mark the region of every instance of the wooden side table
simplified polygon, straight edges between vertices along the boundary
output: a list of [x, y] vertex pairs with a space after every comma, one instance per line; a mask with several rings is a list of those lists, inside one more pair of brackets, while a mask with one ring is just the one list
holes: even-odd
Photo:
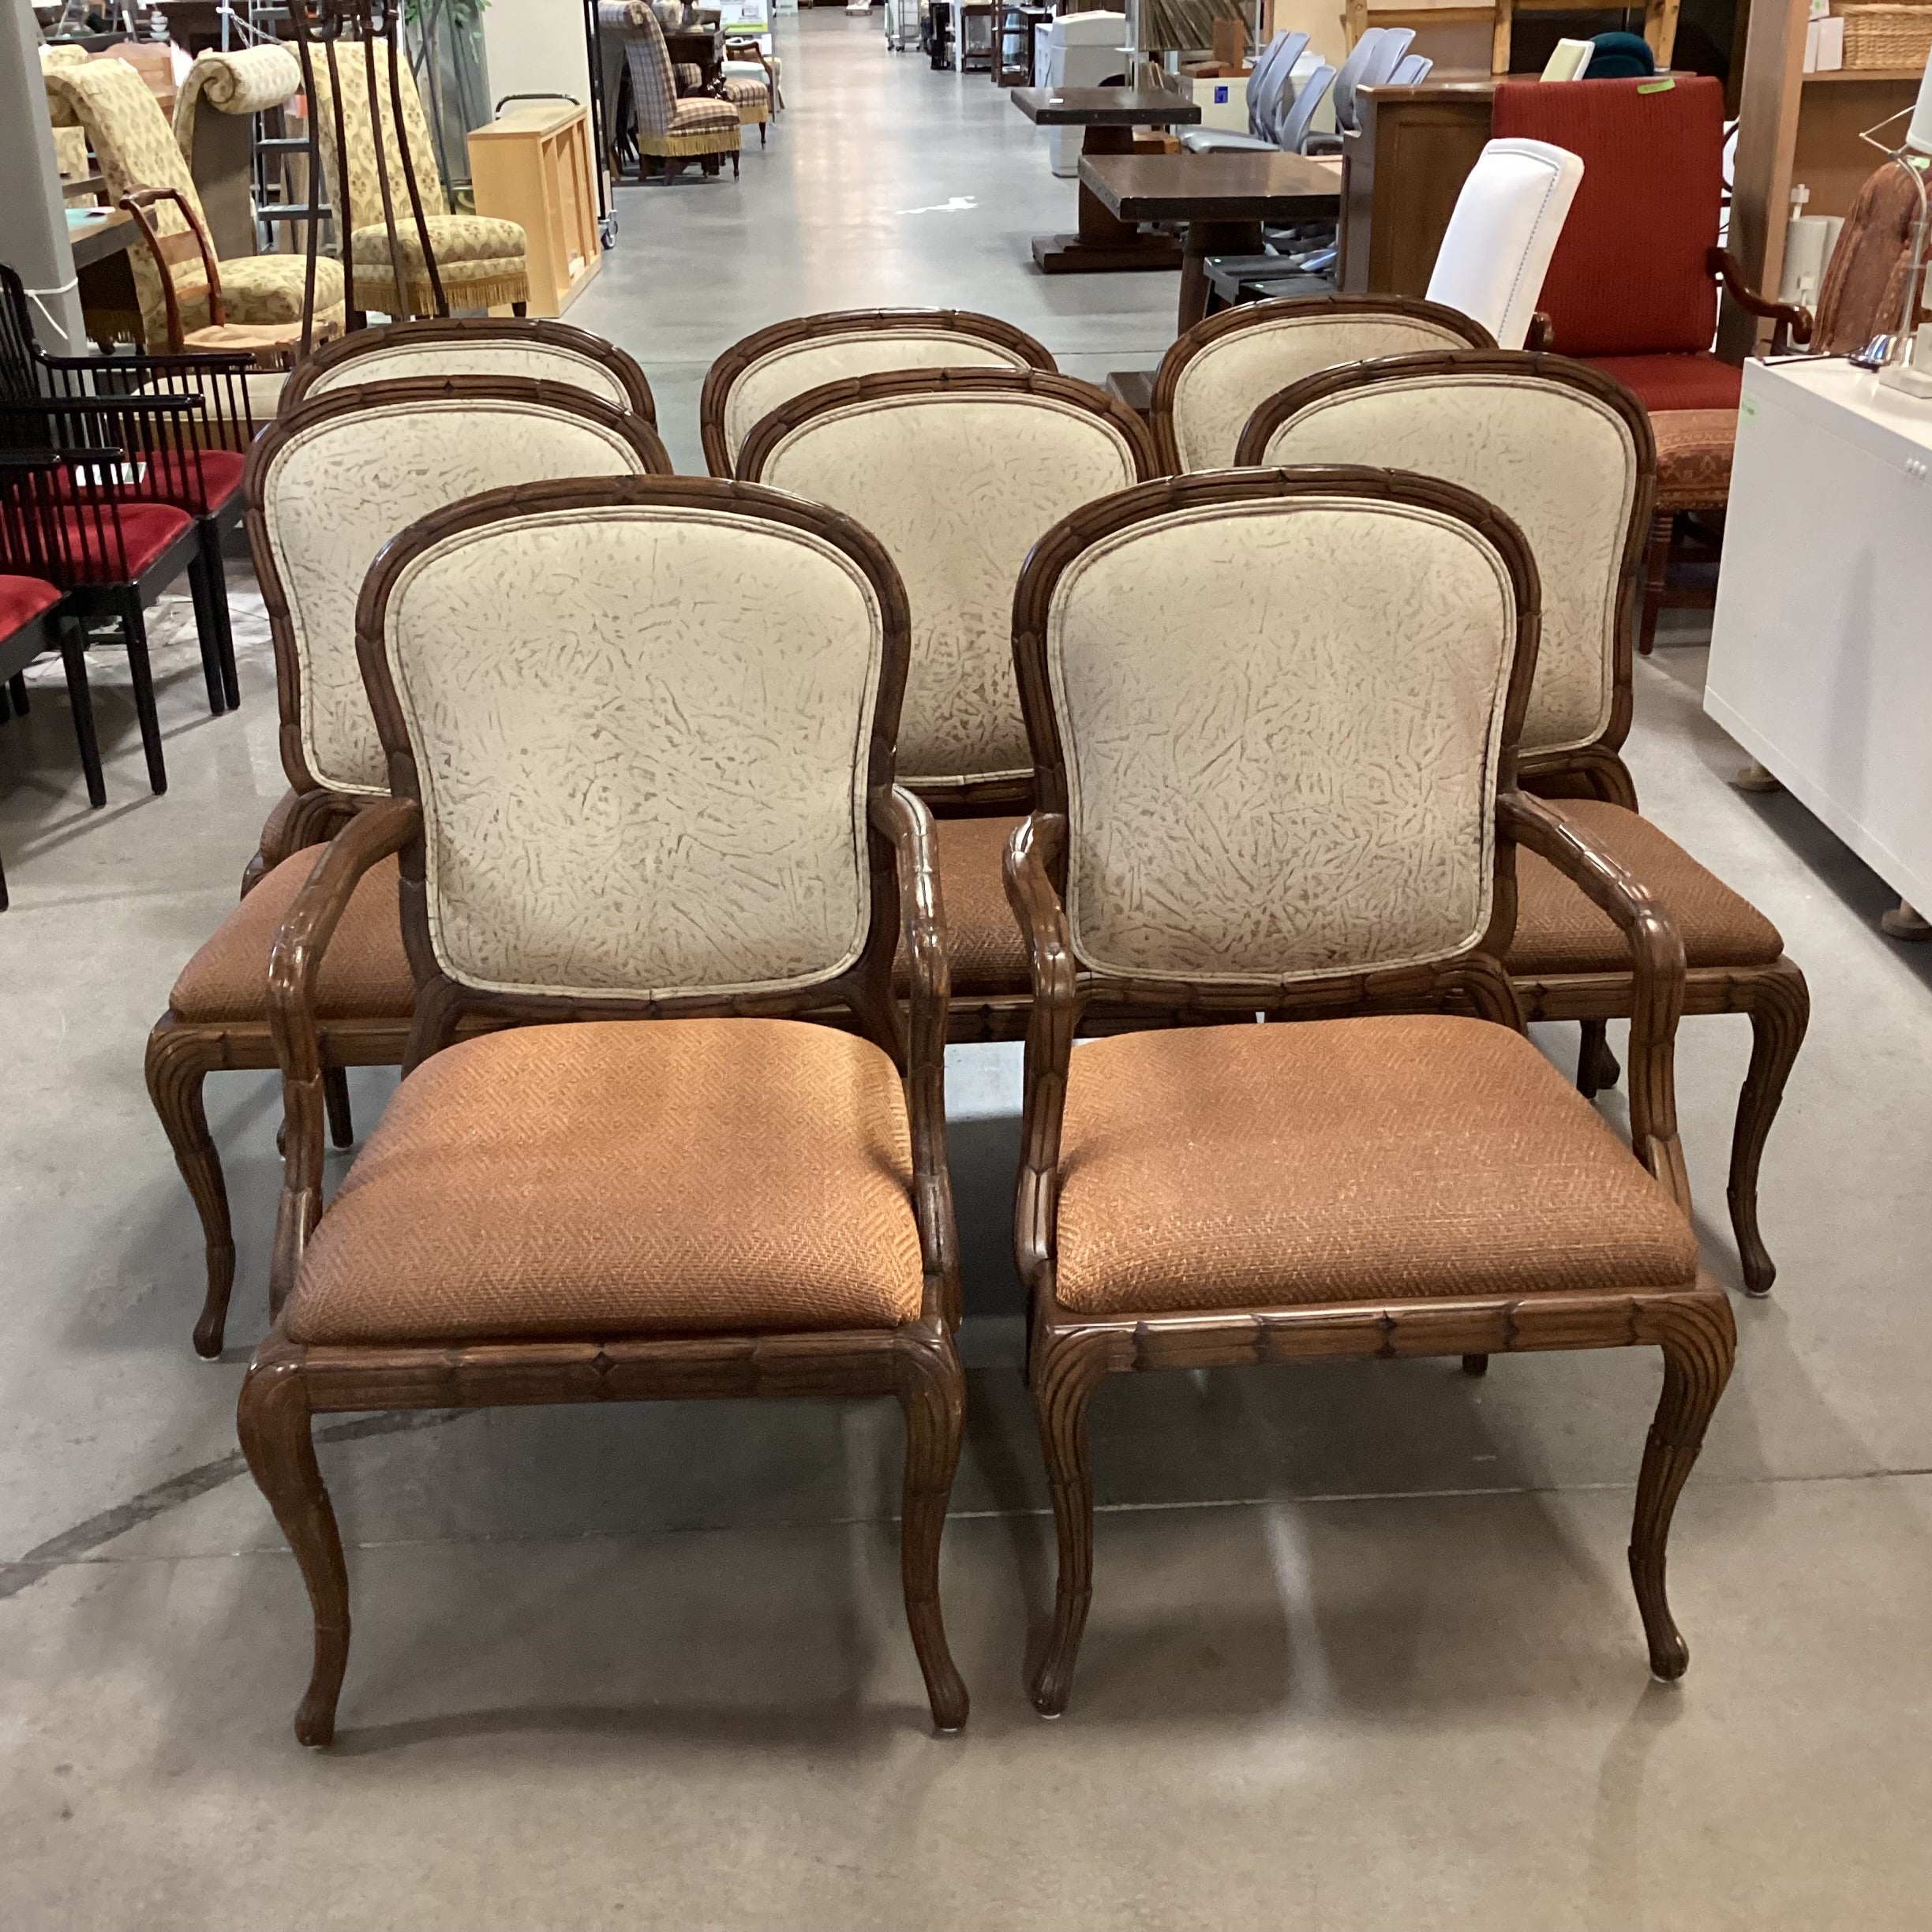
[[588, 108], [560, 99], [526, 103], [468, 135], [468, 144], [477, 213], [518, 223], [526, 232], [530, 282], [529, 313], [540, 316], [559, 316], [597, 273], [601, 260]]

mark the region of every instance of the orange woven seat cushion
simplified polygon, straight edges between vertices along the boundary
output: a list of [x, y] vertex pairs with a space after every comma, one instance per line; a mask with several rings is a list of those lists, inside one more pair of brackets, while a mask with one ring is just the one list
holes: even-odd
[[[171, 992], [169, 1007], [181, 1019], [202, 1022], [266, 1020], [268, 959], [277, 930], [324, 849], [319, 844], [296, 852], [264, 875], [188, 962]], [[400, 932], [397, 860], [392, 857], [380, 861], [361, 879], [324, 953], [316, 986], [316, 1013], [321, 1020], [410, 1018], [414, 1010], [414, 986]]]
[[[956, 997], [1030, 994], [1030, 968], [1018, 925], [1005, 896], [1002, 869], [1004, 849], [1019, 821], [1017, 818], [940, 818], [934, 822], [934, 854], [947, 930], [947, 953], [953, 994]], [[907, 975], [902, 948], [896, 968], [897, 981], [903, 996]]]
[[1133, 1034], [1080, 1044], [1073, 1054], [1065, 1116], [1056, 1285], [1060, 1301], [1077, 1312], [1100, 1315], [1682, 1286], [1695, 1279], [1698, 1245], [1684, 1216], [1603, 1121], [1526, 1039], [1498, 1024], [1447, 1015], [1421, 1015], [1196, 1028]]
[[1734, 409], [1668, 410], [1651, 416], [1658, 462], [1658, 510], [1715, 507], [1727, 502], [1736, 434], [1737, 411]]
[[433, 1055], [404, 1080], [311, 1237], [287, 1311], [288, 1332], [301, 1343], [436, 1343], [493, 1339], [593, 1339], [659, 1333], [769, 1332], [893, 1327], [919, 1314], [923, 1272], [911, 1197], [911, 1147], [899, 1076], [888, 1055], [867, 1041], [818, 1025], [782, 1020], [725, 1019], [576, 1023], [525, 1028], [470, 1039]]
[[[1678, 929], [1690, 967], [1750, 967], [1773, 963], [1783, 953], [1782, 937], [1771, 922], [1647, 821], [1619, 806], [1597, 801], [1563, 799], [1558, 807], [1651, 892]], [[1621, 931], [1575, 886], [1537, 855], [1518, 848], [1518, 904], [1516, 930], [1504, 963], [1511, 975], [1528, 977], [1572, 972], [1630, 972], [1632, 959]]]

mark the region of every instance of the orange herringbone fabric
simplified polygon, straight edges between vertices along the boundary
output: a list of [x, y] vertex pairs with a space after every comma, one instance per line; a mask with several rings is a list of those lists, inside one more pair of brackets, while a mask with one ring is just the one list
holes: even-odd
[[[1676, 927], [1690, 967], [1747, 967], [1771, 964], [1783, 953], [1781, 935], [1766, 918], [1647, 821], [1621, 807], [1598, 801], [1563, 799], [1556, 808], [1578, 825], [1594, 844], [1622, 863], [1651, 893]], [[1631, 957], [1621, 931], [1577, 887], [1536, 853], [1518, 848], [1518, 907], [1515, 934], [1504, 963], [1511, 974], [1527, 976], [1571, 972], [1632, 971]]]
[[432, 1056], [404, 1081], [311, 1238], [287, 1311], [287, 1332], [301, 1343], [374, 1343], [889, 1327], [917, 1316], [922, 1302], [922, 1261], [912, 1204], [909, 1134], [897, 1069], [878, 1046], [822, 1026], [784, 1020], [726, 1019], [575, 1023], [524, 1028], [464, 1042]]
[[[279, 927], [325, 848], [319, 845], [301, 849], [264, 875], [188, 962], [170, 996], [170, 1009], [182, 1019], [200, 1022], [265, 1019], [269, 953]], [[317, 979], [316, 1011], [319, 1019], [407, 1019], [414, 1010], [414, 985], [403, 947], [399, 921], [398, 861], [392, 856], [381, 860], [361, 878], [324, 953]]]
[[1455, 1016], [1424, 1015], [1208, 1027], [1133, 1034], [1078, 1045], [1073, 1055], [1065, 1115], [1056, 1284], [1060, 1302], [1079, 1313], [1109, 1315], [1350, 1301], [1681, 1286], [1695, 1278], [1698, 1249], [1685, 1218], [1591, 1108], [1524, 1038], [1500, 1025]]

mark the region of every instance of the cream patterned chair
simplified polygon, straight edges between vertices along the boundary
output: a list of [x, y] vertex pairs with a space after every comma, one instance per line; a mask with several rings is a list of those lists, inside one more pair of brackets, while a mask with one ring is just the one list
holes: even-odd
[[177, 95], [173, 118], [174, 135], [197, 183], [218, 255], [236, 256], [253, 255], [257, 247], [253, 192], [254, 118], [288, 101], [301, 89], [301, 64], [290, 48], [276, 43], [240, 48], [226, 53], [212, 50], [197, 54]]
[[[206, 226], [207, 221], [190, 168], [153, 95], [135, 69], [122, 61], [103, 59], [44, 70], [43, 80], [55, 125], [83, 128], [95, 153], [111, 205], [143, 188], [178, 189]], [[299, 255], [250, 255], [219, 258], [223, 291], [230, 321], [244, 325], [296, 324], [302, 320], [305, 263]], [[159, 351], [167, 340], [167, 320], [161, 268], [148, 250], [129, 251], [144, 344]], [[343, 319], [342, 272], [339, 264], [324, 258], [316, 264], [315, 320], [340, 324]], [[174, 283], [185, 329], [207, 325], [206, 287], [197, 294], [193, 270], [186, 268]], [[159, 233], [185, 234], [188, 225], [177, 209], [165, 204], [155, 209]]]
[[847, 513], [882, 541], [904, 583], [912, 614], [912, 660], [898, 739], [898, 777], [938, 814], [934, 848], [947, 901], [952, 1035], [960, 1039], [1015, 1037], [1023, 1030], [1030, 988], [1026, 959], [1000, 882], [1001, 852], [1031, 794], [1030, 757], [1013, 676], [1011, 632], [1013, 586], [1032, 546], [1065, 515], [1157, 474], [1151, 443], [1140, 420], [1096, 387], [1040, 371], [928, 369], [877, 373], [815, 388], [779, 406], [750, 429], [739, 456], [739, 477], [789, 491]]
[[[1684, 1011], [1693, 1015], [1748, 1013], [1754, 1043], [1733, 1132], [1728, 1197], [1745, 1286], [1765, 1294], [1776, 1274], [1758, 1226], [1757, 1181], [1762, 1150], [1806, 1030], [1810, 1004], [1805, 979], [1769, 921], [1638, 814], [1636, 788], [1619, 753], [1630, 725], [1637, 586], [1656, 489], [1656, 462], [1647, 412], [1615, 378], [1576, 361], [1496, 350], [1406, 357], [1310, 376], [1262, 406], [1242, 434], [1240, 461], [1267, 466], [1357, 461], [1439, 476], [1472, 490], [1517, 520], [1539, 563], [1544, 597], [1541, 651], [1519, 751], [1522, 778], [1645, 886], [1678, 928], [1688, 961]], [[1582, 1022], [1578, 1083], [1587, 1095], [1618, 1078], [1604, 1037], [1606, 1020], [1630, 1017], [1639, 991], [1619, 933], [1577, 888], [1533, 852], [1519, 859], [1518, 922], [1503, 961], [1530, 1019]]]
[[365, 328], [315, 351], [290, 377], [281, 399], [284, 410], [333, 391], [413, 377], [507, 375], [571, 386], [655, 425], [654, 402], [642, 369], [626, 352], [590, 332], [552, 319], [487, 317], [461, 320], [415, 320]]
[[[755, 1396], [896, 1397], [905, 1415], [901, 1564], [905, 1612], [938, 1728], [957, 1730], [968, 1705], [941, 1621], [938, 1559], [966, 1398], [954, 1342], [959, 1283], [944, 1122], [945, 962], [925, 813], [892, 782], [893, 732], [907, 669], [908, 611], [893, 565], [867, 532], [818, 506], [704, 478], [560, 482], [492, 493], [419, 522], [388, 549], [363, 596], [359, 651], [394, 792], [339, 833], [290, 911], [274, 945], [287, 1148], [268, 1335], [238, 1402], [242, 1445], [301, 1565], [313, 1605], [316, 1661], [295, 1723], [304, 1743], [331, 1740], [350, 1631], [343, 1550], [310, 1442], [313, 1417], [335, 1410]], [[333, 1200], [322, 1208], [324, 1048], [316, 1009], [338, 921], [358, 886], [398, 868], [415, 985], [411, 1068]], [[900, 934], [918, 967], [904, 1024], [889, 979]]]
[[924, 309], [827, 312], [782, 322], [743, 338], [720, 354], [708, 370], [700, 399], [701, 436], [708, 470], [720, 478], [733, 476], [739, 450], [751, 427], [768, 413], [818, 384], [887, 370], [949, 367], [1056, 372], [1053, 357], [1037, 340], [997, 318], [963, 311]]
[[[649, 422], [570, 388], [511, 377], [467, 377], [399, 381], [320, 395], [278, 417], [253, 445], [246, 476], [250, 542], [275, 641], [282, 760], [292, 789], [271, 814], [244, 880], [242, 900], [182, 969], [147, 1046], [148, 1088], [204, 1224], [208, 1278], [194, 1345], [204, 1357], [219, 1354], [235, 1262], [222, 1163], [208, 1132], [201, 1090], [210, 1071], [275, 1065], [268, 1010], [268, 959], [275, 930], [319, 857], [318, 844], [361, 808], [388, 795], [387, 771], [354, 653], [356, 601], [373, 559], [400, 529], [459, 500], [499, 487], [557, 477], [668, 474], [672, 465]], [[413, 996], [391, 867], [365, 881], [349, 908], [318, 994], [333, 1130], [345, 1146], [352, 1135], [343, 1067], [398, 1063], [403, 1054]]]
[[[1727, 1297], [1701, 1270], [1675, 1115], [1672, 1047], [1684, 966], [1676, 932], [1620, 867], [1515, 786], [1515, 751], [1536, 664], [1538, 578], [1526, 543], [1502, 513], [1454, 485], [1400, 473], [1339, 467], [1196, 475], [1123, 494], [1058, 526], [1032, 552], [1015, 595], [1015, 653], [1034, 752], [1038, 807], [1009, 848], [1006, 877], [1034, 970], [1015, 1242], [1032, 1302], [1029, 1376], [1057, 1521], [1060, 1567], [1052, 1631], [1032, 1693], [1043, 1714], [1065, 1709], [1091, 1593], [1094, 1511], [1087, 1404], [1106, 1374], [1140, 1369], [1646, 1345], [1663, 1351], [1664, 1386], [1639, 1476], [1630, 1562], [1654, 1675], [1674, 1679], [1688, 1661], [1664, 1593], [1670, 1516], [1729, 1372], [1735, 1336]], [[1518, 844], [1559, 866], [1623, 930], [1638, 986], [1631, 1101], [1637, 1159], [1530, 1043], [1500, 958], [1510, 936]], [[1151, 1005], [1195, 1022], [1073, 1045], [1080, 1027], [1133, 1025]], [[1527, 1606], [1518, 1643], [1543, 1636]]]
[[710, 95], [680, 94], [666, 43], [653, 12], [640, 0], [607, 0], [599, 10], [603, 31], [621, 43], [628, 77], [633, 124], [631, 132], [640, 157], [657, 159], [662, 181], [672, 181], [687, 160], [696, 159], [706, 174], [718, 173], [721, 157], [728, 155], [737, 177], [740, 143], [739, 108], [728, 101]]
[[[526, 237], [520, 224], [499, 218], [450, 212], [426, 119], [408, 62], [381, 32], [360, 39], [325, 33], [309, 43], [308, 63], [322, 168], [339, 238], [347, 234], [346, 298], [353, 320], [373, 311], [398, 319], [507, 305], [520, 316], [530, 298]], [[372, 107], [368, 55], [373, 49], [376, 96]], [[409, 185], [421, 201], [420, 225]], [[384, 184], [386, 174], [389, 214], [385, 217]], [[394, 6], [384, 15], [393, 31]]]
[[1163, 466], [1174, 474], [1224, 468], [1233, 463], [1242, 428], [1259, 404], [1304, 376], [1334, 365], [1440, 348], [1494, 346], [1486, 330], [1458, 311], [1413, 298], [1388, 295], [1272, 299], [1226, 309], [1203, 320], [1178, 338], [1166, 353], [1155, 377], [1151, 421]]

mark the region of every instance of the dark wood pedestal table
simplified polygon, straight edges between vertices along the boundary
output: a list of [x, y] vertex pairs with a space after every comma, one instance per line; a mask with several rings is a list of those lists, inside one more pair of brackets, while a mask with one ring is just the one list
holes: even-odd
[[1084, 127], [1076, 234], [1035, 236], [1032, 244], [1034, 259], [1043, 272], [1058, 273], [1173, 269], [1181, 265], [1181, 249], [1168, 237], [1144, 235], [1132, 219], [1121, 220], [1091, 190], [1086, 178], [1088, 158], [1102, 156], [1156, 160], [1169, 157], [1134, 157], [1131, 153], [1133, 129], [1198, 124], [1202, 118], [1199, 106], [1173, 93], [1118, 87], [1017, 88], [1010, 90], [1010, 99], [1028, 119], [1042, 126], [1079, 125]]
[[1245, 151], [1166, 155], [1103, 154], [1082, 157], [1080, 180], [1109, 213], [1124, 223], [1184, 223], [1186, 227], [1178, 319], [1178, 331], [1184, 332], [1205, 314], [1208, 285], [1203, 262], [1208, 256], [1260, 252], [1263, 222], [1284, 223], [1337, 215], [1339, 200], [1339, 169], [1316, 159], [1282, 152]]

